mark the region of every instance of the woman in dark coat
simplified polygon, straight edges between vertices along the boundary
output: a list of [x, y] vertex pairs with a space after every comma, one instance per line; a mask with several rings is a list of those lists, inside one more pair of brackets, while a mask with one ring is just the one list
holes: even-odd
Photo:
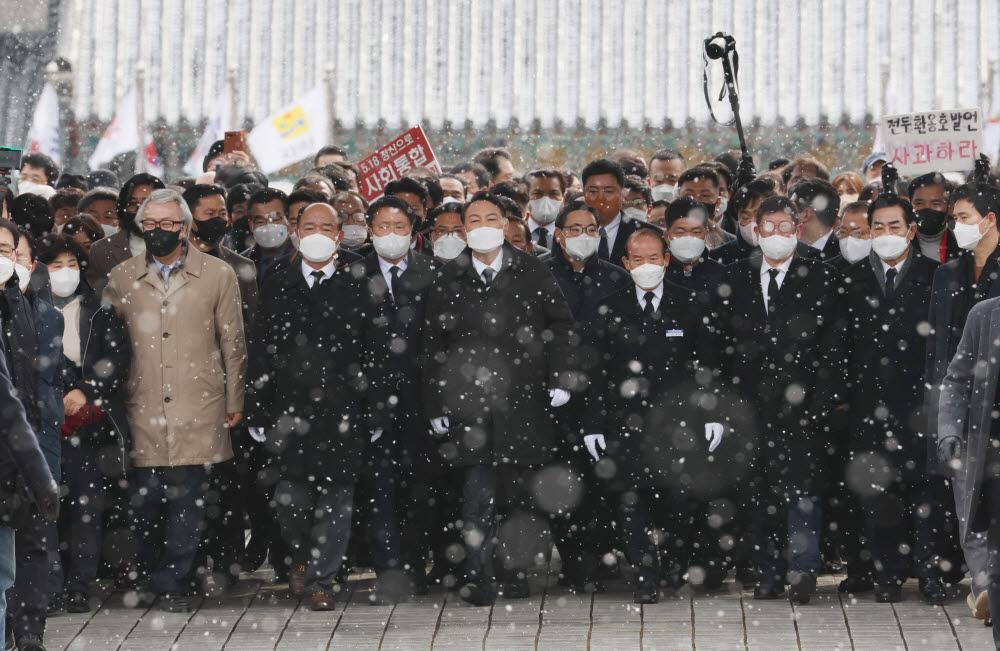
[[128, 368], [128, 347], [124, 345], [124, 329], [109, 307], [105, 307], [83, 279], [81, 271], [86, 267], [86, 255], [74, 241], [62, 235], [48, 234], [39, 242], [38, 259], [49, 271], [54, 303], [64, 322], [62, 333], [65, 395], [60, 398], [67, 417], [61, 427], [63, 482], [66, 492], [60, 526], [66, 546], [64, 586], [67, 610], [72, 613], [89, 611], [90, 582], [96, 578], [103, 538], [102, 523], [105, 500], [104, 487], [107, 479], [125, 476], [126, 422], [115, 396]]

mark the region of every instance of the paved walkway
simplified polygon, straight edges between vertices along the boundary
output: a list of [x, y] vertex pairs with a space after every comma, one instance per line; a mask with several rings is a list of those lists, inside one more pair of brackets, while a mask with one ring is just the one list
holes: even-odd
[[51, 617], [45, 639], [47, 648], [92, 651], [117, 649], [217, 651], [348, 649], [352, 651], [417, 649], [606, 650], [618, 649], [779, 651], [832, 649], [968, 651], [992, 648], [991, 630], [972, 618], [964, 602], [967, 589], [956, 589], [945, 608], [927, 606], [918, 600], [914, 581], [907, 584], [901, 604], [875, 604], [870, 593], [857, 600], [839, 597], [835, 588], [839, 577], [821, 577], [818, 594], [809, 605], [793, 607], [787, 600], [757, 602], [728, 581], [729, 591], [708, 595], [685, 592], [654, 605], [641, 607], [631, 604], [631, 594], [625, 582], [610, 583], [607, 594], [576, 596], [555, 585], [555, 576], [539, 573], [531, 578], [532, 598], [514, 601], [499, 600], [491, 607], [471, 607], [443, 589], [395, 606], [371, 606], [366, 599], [372, 584], [370, 575], [353, 576], [334, 612], [312, 613], [307, 602], [288, 597], [285, 585], [275, 585], [268, 570], [249, 575], [226, 597], [201, 599], [196, 612], [181, 615], [127, 607], [121, 593], [104, 592], [94, 598], [92, 613]]

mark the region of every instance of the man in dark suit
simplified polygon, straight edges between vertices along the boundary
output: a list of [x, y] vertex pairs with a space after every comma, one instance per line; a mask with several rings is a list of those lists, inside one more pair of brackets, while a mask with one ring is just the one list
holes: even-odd
[[302, 260], [277, 271], [263, 286], [261, 303], [249, 349], [247, 392], [248, 425], [254, 438], [263, 441], [274, 456], [278, 481], [274, 493], [280, 529], [290, 547], [293, 563], [289, 583], [292, 594], [310, 594], [312, 610], [332, 610], [334, 582], [347, 549], [351, 528], [354, 491], [367, 441], [364, 419], [366, 408], [365, 396], [371, 359], [366, 349], [366, 304], [358, 299], [364, 291], [359, 280], [337, 264], [336, 247], [342, 236], [336, 211], [328, 204], [315, 204], [302, 211], [298, 228]]
[[164, 183], [158, 178], [149, 174], [139, 173], [128, 179], [122, 187], [117, 199], [116, 210], [119, 224], [118, 231], [94, 243], [88, 257], [89, 262], [86, 273], [88, 283], [98, 295], [102, 293], [112, 269], [119, 264], [145, 251], [145, 243], [134, 220], [139, 208], [153, 190], [166, 188]]
[[[626, 551], [637, 576], [635, 603], [656, 603], [661, 570], [659, 556], [664, 555], [663, 574], [669, 588], [680, 588], [688, 568], [697, 506], [689, 481], [706, 462], [704, 450], [714, 451], [723, 436], [723, 426], [715, 422], [707, 423], [701, 409], [688, 407], [691, 389], [711, 393], [711, 386], [700, 386], [695, 377], [699, 370], [712, 367], [719, 348], [713, 338], [704, 336], [704, 313], [689, 290], [663, 281], [669, 254], [661, 235], [644, 229], [629, 236], [626, 263], [633, 281], [602, 301], [589, 339], [599, 366], [593, 373], [584, 418], [585, 445], [597, 461], [605, 449], [615, 471], [607, 486], [617, 496]], [[669, 539], [658, 554], [654, 534], [657, 529], [664, 531]], [[711, 373], [702, 374], [704, 385], [710, 385]]]
[[707, 307], [713, 306], [718, 299], [718, 289], [722, 279], [723, 265], [715, 260], [709, 258], [705, 243], [705, 239], [711, 225], [709, 221], [710, 217], [704, 204], [693, 197], [688, 196], [677, 199], [668, 206], [665, 215], [666, 225], [665, 238], [668, 244], [670, 255], [666, 273], [666, 279], [695, 293], [700, 304]]
[[641, 228], [656, 228], [644, 222], [626, 219], [622, 210], [625, 176], [621, 167], [617, 162], [607, 159], [597, 159], [589, 163], [581, 172], [581, 182], [583, 186], [583, 197], [586, 202], [597, 210], [600, 219], [598, 257], [618, 266], [624, 266], [621, 261], [625, 254], [625, 243], [631, 234]]
[[391, 601], [410, 589], [399, 580], [405, 567], [416, 592], [426, 594], [426, 559], [429, 537], [435, 529], [444, 528], [442, 503], [449, 501], [443, 491], [439, 491], [442, 469], [436, 444], [429, 435], [428, 421], [423, 409], [419, 363], [428, 291], [440, 264], [431, 257], [418, 254], [409, 247], [418, 218], [407, 201], [389, 196], [376, 201], [366, 210], [374, 250], [351, 268], [355, 276], [363, 275], [370, 304], [365, 310], [372, 317], [367, 331], [373, 376], [370, 405], [371, 451], [366, 462], [368, 475], [358, 490], [364, 490], [367, 498], [367, 529], [379, 582], [372, 601]]
[[867, 214], [868, 208], [868, 202], [857, 201], [848, 204], [842, 208], [838, 227], [834, 233], [836, 237], [840, 253], [834, 257], [825, 259], [825, 262], [839, 271], [843, 271], [851, 265], [869, 257], [872, 247], [871, 237]]
[[[583, 407], [586, 403], [585, 385], [573, 394], [567, 408], [561, 411], [557, 424], [562, 444], [558, 457], [568, 463], [582, 478], [583, 493], [578, 506], [553, 519], [553, 529], [562, 562], [561, 582], [577, 592], [603, 589], [596, 576], [600, 557], [615, 546], [608, 524], [614, 519], [602, 496], [602, 490], [584, 450], [581, 434]], [[597, 257], [599, 220], [597, 211], [582, 200], [576, 200], [562, 206], [554, 221], [553, 239], [557, 248], [547, 263], [569, 305], [573, 317], [583, 341], [587, 341], [586, 332], [597, 315], [598, 306], [605, 297], [622, 287], [632, 285], [627, 271]], [[597, 361], [590, 346], [582, 345], [571, 350], [570, 365], [585, 374], [592, 372]]]
[[840, 255], [839, 244], [835, 233], [839, 222], [840, 199], [837, 190], [828, 181], [814, 177], [803, 177], [790, 188], [789, 195], [798, 207], [802, 229], [800, 241], [812, 247], [818, 254], [818, 258], [825, 261]]
[[[469, 249], [441, 268], [429, 295], [424, 331], [424, 403], [435, 433], [448, 436], [441, 446], [444, 458], [464, 472], [463, 513], [466, 547], [466, 571], [469, 581], [460, 592], [464, 600], [481, 605], [493, 599], [492, 560], [495, 539], [499, 534], [504, 571], [503, 592], [507, 598], [529, 595], [525, 571], [532, 555], [548, 551], [540, 533], [545, 529], [534, 508], [531, 484], [537, 472], [552, 459], [558, 443], [549, 407], [560, 407], [569, 400], [567, 364], [573, 319], [555, 279], [542, 262], [504, 242], [504, 220], [501, 202], [489, 192], [476, 193], [462, 211]], [[497, 512], [506, 512], [511, 531], [501, 528]]]
[[253, 262], [257, 268], [256, 280], [261, 288], [269, 276], [285, 267], [297, 251], [289, 235], [290, 225], [288, 218], [288, 197], [283, 191], [272, 188], [263, 188], [258, 190], [248, 199], [247, 206], [248, 222], [255, 241], [254, 245], [240, 254]]
[[849, 267], [840, 280], [838, 319], [833, 329], [841, 338], [845, 360], [843, 386], [848, 387], [845, 408], [849, 409], [851, 458], [846, 479], [861, 496], [867, 545], [874, 559], [877, 602], [896, 602], [901, 598], [901, 584], [906, 580], [911, 554], [921, 593], [928, 603], [941, 605], [947, 598], [937, 560], [938, 541], [945, 526], [944, 510], [948, 495], [942, 481], [926, 473], [928, 445], [924, 438], [922, 410], [927, 331], [919, 326], [927, 319], [933, 275], [939, 263], [917, 253], [913, 244], [917, 228], [915, 213], [908, 201], [885, 191], [868, 207], [873, 253], [866, 261]]
[[753, 503], [755, 559], [760, 575], [754, 598], [775, 599], [784, 591], [786, 576], [792, 587], [792, 598], [801, 603], [809, 601], [820, 566], [819, 546], [820, 506], [817, 496], [826, 488], [829, 442], [814, 422], [817, 385], [830, 374], [822, 341], [832, 317], [831, 287], [835, 270], [817, 260], [806, 259], [797, 254], [798, 210], [790, 198], [773, 195], [759, 205], [754, 231], [762, 253], [727, 266], [722, 282], [732, 288], [728, 299], [722, 302], [721, 319], [731, 351], [727, 376], [755, 411], [758, 419]]

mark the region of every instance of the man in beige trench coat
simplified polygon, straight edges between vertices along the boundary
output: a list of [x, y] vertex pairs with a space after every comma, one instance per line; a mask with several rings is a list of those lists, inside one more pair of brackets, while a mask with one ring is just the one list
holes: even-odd
[[181, 195], [171, 190], [155, 190], [135, 215], [147, 247], [146, 253], [123, 262], [112, 270], [104, 296], [126, 323], [130, 342], [131, 366], [124, 399], [131, 438], [132, 471], [130, 481], [143, 580], [135, 604], [148, 607], [158, 595], [161, 609], [182, 613], [190, 609], [182, 585], [195, 557], [205, 514], [205, 497], [212, 465], [230, 459], [233, 455], [228, 429], [241, 423], [247, 362], [240, 294], [235, 274], [229, 265], [187, 244], [193, 218]]

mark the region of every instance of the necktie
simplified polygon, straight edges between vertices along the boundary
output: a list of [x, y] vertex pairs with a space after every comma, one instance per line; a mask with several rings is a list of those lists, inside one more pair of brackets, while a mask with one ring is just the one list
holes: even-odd
[[768, 313], [774, 313], [777, 309], [779, 287], [777, 281], [777, 277], [781, 270], [772, 268], [768, 270], [770, 275], [768, 286]]
[[890, 268], [886, 271], [885, 282], [885, 294], [887, 300], [893, 300], [895, 293], [895, 288], [894, 284], [897, 274], [896, 268]]
[[486, 286], [490, 285], [494, 277], [496, 272], [493, 268], [488, 267], [482, 271], [482, 275], [483, 281]]
[[548, 232], [546, 228], [542, 227], [538, 227], [536, 230], [537, 240], [536, 240], [539, 245], [543, 247], [548, 248]]
[[314, 278], [312, 289], [315, 289], [321, 285], [325, 274], [320, 270], [316, 270], [312, 272], [311, 271], [310, 276]]
[[643, 312], [646, 318], [650, 318], [654, 312], [654, 303], [655, 295], [652, 291], [648, 291], [644, 294], [645, 306]]
[[607, 231], [604, 227], [601, 227], [599, 232], [600, 234], [600, 240], [598, 254], [600, 258], [606, 261], [610, 261], [610, 252], [608, 244], [609, 243]]
[[392, 300], [394, 304], [398, 303], [398, 293], [400, 268], [394, 265], [390, 268], [391, 278], [391, 288]]

